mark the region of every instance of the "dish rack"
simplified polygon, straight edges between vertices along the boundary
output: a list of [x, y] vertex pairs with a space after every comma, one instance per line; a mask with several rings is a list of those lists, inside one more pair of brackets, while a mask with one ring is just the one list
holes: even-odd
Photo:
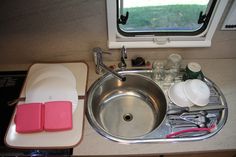
[[[204, 76], [203, 81], [206, 83], [210, 90], [210, 96], [208, 105], [205, 105], [209, 108], [204, 107], [200, 107], [192, 106], [194, 107], [185, 108], [179, 107], [172, 102], [169, 98], [167, 92], [170, 86], [175, 83], [182, 81], [183, 69], [179, 74], [174, 80], [171, 84], [166, 85], [165, 82], [155, 82], [160, 86], [164, 93], [166, 97], [167, 103], [167, 113], [165, 118], [161, 125], [148, 134], [144, 135], [146, 140], [142, 142], [167, 142], [190, 141], [196, 141], [206, 139], [211, 137], [218, 133], [222, 129], [225, 124], [227, 120], [228, 114], [228, 109], [226, 100], [223, 94], [218, 86], [212, 81], [208, 78]], [[195, 116], [196, 118], [200, 118], [196, 116], [199, 116], [205, 119], [204, 125], [199, 124], [195, 124], [191, 122], [182, 118], [187, 115], [190, 116]], [[153, 74], [152, 70], [145, 70], [132, 70], [131, 73], [136, 73], [147, 77], [152, 79], [152, 74]]]

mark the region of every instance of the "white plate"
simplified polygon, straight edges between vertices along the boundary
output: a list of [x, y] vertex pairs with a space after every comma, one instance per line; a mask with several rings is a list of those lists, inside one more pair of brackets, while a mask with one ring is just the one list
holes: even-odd
[[60, 77], [65, 79], [69, 82], [70, 82], [73, 87], [76, 88], [76, 81], [75, 77], [71, 71], [69, 69], [62, 65], [58, 64], [52, 64], [45, 67], [41, 68], [28, 76], [30, 77], [27, 79], [26, 86], [26, 91], [32, 86], [39, 81], [48, 77]]
[[71, 101], [73, 105], [73, 112], [74, 112], [77, 106], [78, 102], [78, 96], [76, 88], [71, 86], [70, 82], [69, 82], [63, 78], [59, 77], [47, 77], [33, 84], [32, 86], [28, 87], [28, 89], [26, 92], [26, 98], [25, 102], [27, 103], [38, 102], [42, 102], [42, 103], [50, 101]]
[[190, 107], [194, 105], [186, 96], [184, 92], [184, 82], [179, 82], [174, 84], [169, 88], [168, 93], [168, 95], [171, 101], [175, 104], [180, 107]]
[[193, 103], [198, 106], [204, 106], [208, 104], [209, 103], [210, 91], [210, 90], [206, 83], [198, 79], [192, 79], [194, 80], [189, 80], [185, 81], [184, 88], [184, 92], [188, 99]]

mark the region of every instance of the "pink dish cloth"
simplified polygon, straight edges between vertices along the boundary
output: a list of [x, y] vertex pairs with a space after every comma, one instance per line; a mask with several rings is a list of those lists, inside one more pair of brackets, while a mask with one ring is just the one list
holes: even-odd
[[17, 106], [16, 114], [15, 118], [16, 128], [16, 132], [21, 133], [26, 133], [39, 132], [43, 130], [43, 120], [41, 114], [42, 116], [43, 110], [42, 103], [32, 103], [28, 104], [22, 104]]
[[44, 119], [44, 130], [47, 131], [57, 131], [68, 130], [72, 129], [72, 103], [69, 101], [53, 101], [51, 102], [46, 102], [44, 105], [44, 115], [43, 113]]

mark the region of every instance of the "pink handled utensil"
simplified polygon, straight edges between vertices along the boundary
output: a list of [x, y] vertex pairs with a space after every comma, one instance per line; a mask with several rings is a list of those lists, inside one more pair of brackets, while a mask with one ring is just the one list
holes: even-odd
[[183, 130], [168, 134], [167, 136], [166, 134], [166, 138], [170, 138], [175, 137], [181, 134], [185, 133], [194, 132], [198, 132], [203, 131], [212, 132], [217, 128], [215, 124], [214, 123], [211, 127], [207, 128], [195, 128], [187, 129]]

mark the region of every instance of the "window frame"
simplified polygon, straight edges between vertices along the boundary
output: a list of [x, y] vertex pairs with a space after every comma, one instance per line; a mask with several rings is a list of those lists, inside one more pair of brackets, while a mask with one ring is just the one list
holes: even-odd
[[108, 47], [112, 49], [115, 48], [120, 48], [124, 46], [128, 48], [170, 48], [179, 47], [183, 48], [186, 47], [210, 47], [211, 45], [211, 40], [219, 22], [226, 6], [227, 5], [229, 0], [217, 0], [216, 5], [213, 12], [206, 29], [202, 32], [200, 34], [186, 35], [170, 35], [170, 34], [158, 36], [152, 35], [146, 35], [138, 34], [134, 36], [125, 36], [119, 32], [119, 31], [117, 27], [117, 15], [118, 11], [117, 0], [106, 0], [107, 10], [107, 15], [108, 37]]
[[[168, 31], [152, 32], [148, 31], [144, 32], [137, 31], [131, 32], [126, 32], [121, 29], [118, 23], [117, 24], [117, 29], [120, 34], [125, 36], [129, 36], [144, 35], [148, 35], [163, 36], [167, 36], [171, 35], [176, 36], [191, 36], [200, 34], [206, 30], [210, 20], [209, 17], [210, 15], [210, 18], [212, 14], [214, 10], [213, 10], [211, 8], [215, 9], [214, 8], [216, 4], [217, 0], [210, 0], [210, 4], [206, 9], [207, 17], [206, 15], [206, 20], [200, 28], [201, 29], [199, 29], [192, 31], [172, 31], [174, 32]], [[117, 9], [116, 18], [118, 19], [120, 14], [119, 4], [118, 6], [117, 4]], [[123, 3], [123, 0], [116, 0], [118, 5], [119, 1], [122, 3]], [[120, 7], [122, 9], [123, 11], [123, 7]], [[204, 12], [203, 14], [205, 14]]]

